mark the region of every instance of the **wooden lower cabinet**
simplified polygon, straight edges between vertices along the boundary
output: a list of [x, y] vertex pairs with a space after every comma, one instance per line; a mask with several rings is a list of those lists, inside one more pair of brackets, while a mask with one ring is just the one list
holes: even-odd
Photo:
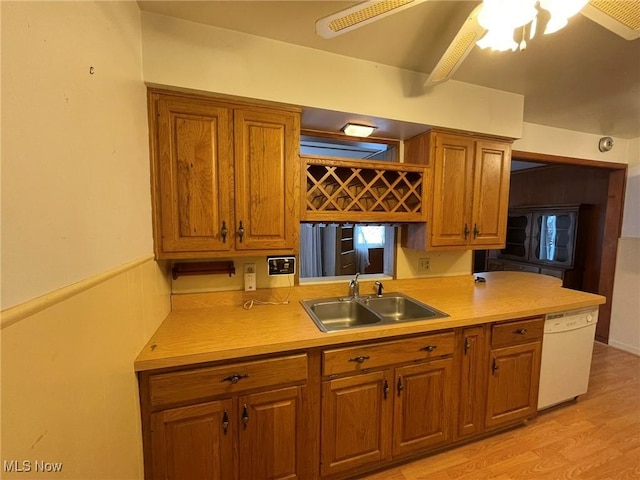
[[536, 415], [544, 318], [534, 317], [460, 328], [402, 338], [310, 349], [306, 352], [202, 367], [193, 367], [175, 371], [142, 373], [140, 379], [145, 457], [145, 480], [238, 480], [345, 479], [401, 460], [482, 436], [493, 430], [516, 424]]
[[393, 378], [391, 369], [338, 379], [324, 381], [322, 387], [322, 408], [321, 471], [322, 477], [348, 471], [361, 466], [390, 459], [391, 447], [391, 424], [393, 409], [393, 395], [391, 388]]
[[425, 451], [451, 442], [451, 416], [449, 412], [451, 397], [453, 358], [444, 358], [416, 364], [324, 381], [322, 389], [322, 407], [321, 476], [330, 476], [386, 461]]
[[225, 428], [225, 424], [232, 415], [232, 401], [212, 402], [162, 411], [151, 415], [152, 431], [151, 438], [152, 462], [152, 476], [147, 478], [158, 480], [162, 479], [183, 480], [201, 479], [222, 480], [233, 478], [233, 437], [236, 426], [231, 423]]
[[486, 358], [487, 352], [485, 328], [482, 326], [463, 328], [461, 338], [462, 343], [459, 348], [459, 354], [460, 364], [459, 369], [460, 379], [458, 395], [458, 407], [457, 428], [455, 434], [456, 439], [469, 437], [481, 433], [484, 429], [486, 386], [487, 377], [486, 372], [487, 362]]
[[535, 416], [537, 412], [537, 404], [540, 370], [544, 317], [526, 319], [492, 324], [490, 360], [485, 425], [487, 429], [503, 426]]
[[[205, 479], [209, 480], [252, 479], [286, 480], [302, 478], [298, 474], [298, 468], [304, 461], [303, 454], [304, 448], [297, 433], [305, 427], [300, 419], [303, 387], [292, 387], [283, 389], [243, 396], [237, 398], [167, 410], [152, 414], [152, 428], [153, 480], [182, 480]], [[234, 459], [234, 451], [239, 455]]]
[[489, 377], [486, 416], [485, 421], [487, 429], [508, 424], [534, 416], [537, 410], [538, 387], [540, 366], [541, 342], [520, 345], [496, 349], [491, 351], [491, 373]]
[[299, 459], [304, 447], [298, 439], [298, 430], [304, 428], [304, 423], [300, 422], [302, 393], [305, 387], [295, 387], [240, 397], [238, 403], [242, 425], [239, 429], [238, 455], [238, 465], [239, 479], [300, 479], [298, 466], [303, 459]]
[[426, 450], [430, 448], [448, 443], [451, 439], [451, 416], [449, 412], [452, 392], [451, 383], [453, 359], [447, 358], [426, 363], [396, 368], [395, 373], [397, 394], [394, 403], [393, 428], [393, 456], [398, 457]]

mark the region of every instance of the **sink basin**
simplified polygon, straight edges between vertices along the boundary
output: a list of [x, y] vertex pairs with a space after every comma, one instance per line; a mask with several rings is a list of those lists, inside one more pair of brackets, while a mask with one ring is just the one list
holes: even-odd
[[320, 330], [325, 332], [378, 325], [385, 325], [414, 321], [442, 318], [448, 315], [401, 293], [391, 293], [378, 297], [341, 298], [337, 297], [320, 299], [303, 300], [300, 302]]
[[375, 324], [380, 322], [381, 318], [361, 303], [351, 299], [331, 298], [333, 299], [309, 300], [305, 300], [301, 302], [316, 324], [321, 330], [325, 332]]
[[424, 304], [403, 294], [397, 293], [392, 293], [379, 297], [375, 297], [364, 299], [363, 303], [380, 316], [393, 322], [402, 322], [414, 320], [423, 320], [433, 318], [441, 318], [446, 316], [446, 314]]

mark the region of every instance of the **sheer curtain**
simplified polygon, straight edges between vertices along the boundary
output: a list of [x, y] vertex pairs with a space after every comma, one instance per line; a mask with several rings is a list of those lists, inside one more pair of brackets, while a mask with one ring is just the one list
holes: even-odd
[[321, 229], [312, 224], [301, 224], [300, 233], [300, 243], [302, 247], [300, 250], [300, 277], [318, 277], [322, 276], [322, 250]]
[[385, 239], [385, 226], [364, 226], [356, 225], [354, 229], [354, 247], [356, 251], [356, 272], [364, 273], [366, 268], [369, 266], [369, 248], [377, 248], [384, 247]]

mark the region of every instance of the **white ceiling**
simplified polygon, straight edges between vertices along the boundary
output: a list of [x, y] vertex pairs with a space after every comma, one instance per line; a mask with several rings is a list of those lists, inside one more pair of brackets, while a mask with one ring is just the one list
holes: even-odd
[[[474, 48], [454, 76], [455, 80], [525, 95], [524, 121], [577, 131], [623, 138], [640, 138], [640, 39], [627, 41], [583, 16], [576, 15], [565, 29], [552, 35], [536, 37], [525, 51], [497, 53]], [[429, 74], [467, 16], [479, 2], [475, 1], [431, 0], [382, 19], [332, 39], [325, 39], [315, 35], [315, 20], [358, 3], [350, 1], [154, 1], [138, 0], [141, 9], [192, 21], [229, 29]], [[348, 117], [334, 112], [310, 111], [303, 116], [304, 127], [328, 128], [327, 123], [338, 124]], [[402, 139], [420, 132], [420, 125], [390, 124], [378, 130]]]

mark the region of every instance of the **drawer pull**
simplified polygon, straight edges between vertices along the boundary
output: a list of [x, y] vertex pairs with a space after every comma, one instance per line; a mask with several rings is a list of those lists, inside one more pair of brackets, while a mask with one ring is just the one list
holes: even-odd
[[370, 356], [358, 356], [356, 357], [351, 358], [347, 361], [352, 362], [356, 362], [360, 364], [369, 359], [370, 359]]
[[398, 376], [397, 389], [397, 395], [400, 396], [401, 396], [401, 392], [403, 391], [404, 387], [403, 383], [402, 382], [402, 377], [400, 376]]
[[492, 367], [492, 374], [494, 374], [494, 375], [498, 372], [499, 368], [498, 362], [497, 362], [496, 358], [493, 358]]
[[249, 377], [249, 375], [247, 374], [234, 374], [229, 376], [222, 379], [221, 381], [227, 381], [232, 383], [233, 384], [237, 384], [241, 379]]
[[516, 330], [515, 333], [521, 335], [526, 335], [527, 331], [527, 329], [523, 328]]
[[226, 409], [223, 412], [222, 422], [223, 430], [223, 434], [226, 435], [228, 435], [227, 434], [229, 423], [228, 413]]
[[471, 346], [469, 342], [469, 341], [468, 337], [465, 337], [464, 346], [463, 345], [464, 350], [464, 354], [466, 355]]
[[385, 377], [383, 388], [384, 396], [385, 401], [387, 398], [390, 390], [389, 386], [388, 381]]
[[243, 428], [246, 430], [249, 419], [247, 408], [247, 405], [245, 404], [244, 403], [243, 408], [242, 417], [241, 417], [243, 424]]
[[437, 347], [437, 345], [427, 345], [427, 346], [420, 348], [420, 350], [428, 352], [433, 352]]

